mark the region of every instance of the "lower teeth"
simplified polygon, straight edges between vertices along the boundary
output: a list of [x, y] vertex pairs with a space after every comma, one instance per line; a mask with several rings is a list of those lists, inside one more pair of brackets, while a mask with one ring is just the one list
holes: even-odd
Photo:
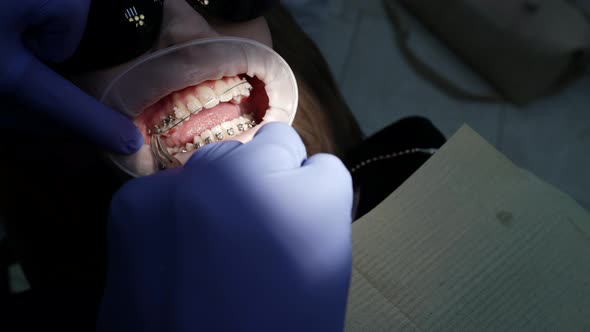
[[244, 132], [256, 126], [256, 122], [250, 114], [246, 114], [231, 121], [224, 122], [220, 125], [216, 126], [209, 130], [207, 130], [200, 135], [195, 136], [192, 143], [188, 143], [183, 147], [178, 147], [170, 148], [169, 151], [171, 154], [191, 152], [204, 146], [218, 141], [222, 141], [228, 137], [236, 136], [236, 131], [240, 132]]

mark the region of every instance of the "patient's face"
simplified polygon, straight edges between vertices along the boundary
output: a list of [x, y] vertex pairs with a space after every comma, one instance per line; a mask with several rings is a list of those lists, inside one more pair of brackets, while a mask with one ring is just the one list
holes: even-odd
[[[18, 241], [20, 258], [33, 285], [44, 287], [85, 288], [101, 284], [104, 271], [104, 235], [110, 198], [121, 184], [92, 145], [69, 133], [53, 131], [50, 136], [28, 135], [22, 138], [22, 145], [4, 144], [2, 148], [6, 155], [18, 155], [22, 157], [19, 163], [4, 163], [2, 167], [4, 192], [9, 194], [3, 204], [2, 216], [9, 222], [11, 235]], [[261, 17], [247, 22], [230, 23], [200, 15], [183, 0], [165, 0], [164, 5], [164, 16], [161, 32], [149, 54], [171, 46], [193, 40], [221, 35], [248, 38], [271, 47], [271, 36], [265, 19]], [[137, 62], [137, 58], [126, 63], [90, 73], [77, 73], [72, 76], [73, 82], [98, 99], [112, 79]], [[180, 89], [178, 94], [167, 94], [146, 107], [144, 114], [151, 110], [154, 117], [162, 110], [155, 109], [163, 104], [176, 102], [176, 98], [183, 98], [181, 106], [188, 104], [194, 98], [200, 102], [201, 92], [195, 87], [191, 91]], [[201, 90], [213, 89], [229, 81], [242, 79], [244, 75], [233, 75], [206, 84]], [[238, 89], [235, 102], [226, 110], [231, 117], [232, 105], [248, 104], [240, 96], [247, 93]], [[39, 152], [23, 154], [22, 146], [39, 146]], [[148, 123], [142, 123], [140, 117], [133, 119], [145, 133]], [[232, 121], [231, 128], [238, 132], [237, 124]], [[252, 85], [260, 84], [255, 80], [247, 78]], [[242, 113], [242, 106], [237, 110]], [[170, 148], [177, 148], [170, 143]]]
[[[233, 36], [251, 39], [272, 47], [271, 33], [263, 16], [250, 21], [234, 23], [213, 17], [204, 17], [196, 11], [184, 0], [165, 0], [164, 6], [163, 20], [159, 36], [154, 42], [148, 53], [152, 53], [171, 46], [198, 39], [220, 36]], [[90, 73], [84, 73], [74, 76], [75, 82], [88, 92], [96, 96], [103, 92], [109, 81], [134, 63], [136, 58], [127, 63]]]
[[[219, 141], [234, 139], [247, 142], [264, 121], [290, 121], [288, 117], [281, 115], [291, 102], [279, 93], [267, 94], [268, 88], [264, 77], [274, 77], [277, 82], [281, 81], [268, 65], [270, 59], [248, 59], [247, 64], [241, 64], [237, 56], [230, 51], [220, 55], [221, 59], [213, 62], [206, 58], [193, 56], [187, 61], [187, 56], [166, 56], [150, 69], [149, 80], [139, 79], [134, 83], [141, 87], [133, 92], [141, 91], [141, 103], [136, 103], [131, 110], [118, 110], [130, 115], [144, 137], [144, 146], [127, 166], [141, 176], [154, 172], [154, 159], [150, 145], [154, 134], [161, 134], [161, 140], [167, 152], [184, 163], [199, 147]], [[212, 37], [227, 36], [246, 38], [272, 47], [271, 35], [265, 19], [261, 17], [245, 22], [233, 23], [213, 17], [205, 17], [196, 11], [184, 0], [166, 0], [164, 4], [163, 22], [159, 36], [147, 54], [123, 64], [94, 72], [73, 75], [72, 80], [83, 89], [98, 98], [102, 96], [109, 84], [122, 73], [132, 77], [126, 70], [132, 67], [131, 73], [139, 71], [134, 65], [154, 53], [183, 43]], [[207, 65], [212, 73], [206, 78], [193, 79], [190, 70]], [[179, 79], [184, 76], [192, 78]], [[175, 80], [169, 77], [180, 78]]]

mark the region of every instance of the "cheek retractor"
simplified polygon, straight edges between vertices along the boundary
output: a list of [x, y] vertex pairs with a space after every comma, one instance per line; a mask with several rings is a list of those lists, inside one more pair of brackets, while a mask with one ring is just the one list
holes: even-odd
[[[265, 122], [277, 121], [292, 124], [297, 109], [298, 89], [294, 74], [284, 59], [269, 47], [252, 40], [235, 37], [215, 37], [195, 40], [150, 53], [135, 60], [118, 73], [104, 90], [100, 99], [103, 103], [133, 119], [145, 138], [145, 143], [136, 153], [129, 155], [106, 153], [107, 157], [127, 175], [134, 177], [150, 175], [163, 168], [177, 167], [189, 153], [209, 143], [222, 141], [232, 138], [248, 140], [253, 127]], [[223, 94], [228, 89], [233, 89], [233, 93]]]
[[[250, 91], [254, 88], [245, 80], [243, 80], [224, 91], [218, 96], [214, 96], [203, 105], [192, 111], [189, 111], [188, 115], [178, 117], [174, 111], [158, 124], [147, 130], [150, 137], [150, 148], [152, 153], [158, 164], [160, 169], [166, 169], [183, 166], [179, 160], [170, 154], [161, 137], [165, 137], [168, 131], [180, 125], [192, 115], [199, 113], [202, 110], [221, 102], [220, 97], [227, 94], [237, 88], [243, 87]], [[245, 131], [245, 125], [248, 129], [254, 127], [258, 123], [253, 119], [249, 119], [246, 123], [238, 125], [238, 131]], [[229, 136], [233, 136], [237, 134], [232, 128], [228, 128], [225, 133]], [[224, 133], [220, 132], [215, 134], [218, 141], [224, 140]], [[206, 144], [212, 143], [212, 141], [206, 141], [196, 146], [196, 150]]]

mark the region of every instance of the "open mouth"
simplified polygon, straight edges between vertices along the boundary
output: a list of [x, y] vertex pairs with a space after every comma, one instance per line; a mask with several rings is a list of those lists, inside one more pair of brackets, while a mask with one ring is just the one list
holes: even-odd
[[266, 93], [264, 82], [256, 77], [250, 77], [245, 74], [241, 74], [216, 80], [210, 80], [175, 91], [162, 98], [152, 105], [146, 108], [134, 122], [144, 136], [144, 142], [151, 144], [152, 135], [160, 135], [169, 154], [175, 157], [179, 154], [187, 153], [197, 150], [205, 145], [237, 137], [255, 127], [262, 122], [269, 107], [269, 99]]
[[258, 128], [268, 122], [277, 121], [291, 124], [296, 113], [298, 98], [297, 82], [291, 69], [285, 61], [269, 47], [252, 40], [234, 37], [217, 37], [193, 41], [156, 52], [138, 60], [112, 80], [103, 93], [101, 101], [131, 118], [144, 136], [144, 144], [138, 152], [129, 156], [110, 154], [110, 159], [126, 173], [134, 177], [152, 174], [164, 165], [155, 151], [164, 150], [174, 166], [185, 163], [191, 155], [205, 145], [228, 140], [237, 140], [245, 143], [253, 137]]

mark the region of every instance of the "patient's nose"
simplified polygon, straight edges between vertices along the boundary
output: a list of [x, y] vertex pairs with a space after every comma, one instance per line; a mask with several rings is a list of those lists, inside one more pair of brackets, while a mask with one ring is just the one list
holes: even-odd
[[169, 47], [173, 45], [180, 44], [191, 40], [217, 36], [219, 35], [198, 12], [197, 12], [184, 0], [168, 0], [164, 2], [164, 15], [160, 34], [154, 48], [155, 51]]

